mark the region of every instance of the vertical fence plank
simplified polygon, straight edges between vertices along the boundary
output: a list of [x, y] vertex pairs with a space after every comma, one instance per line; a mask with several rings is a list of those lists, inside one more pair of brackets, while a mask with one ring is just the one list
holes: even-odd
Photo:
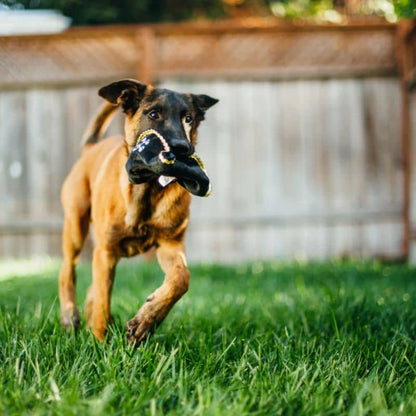
[[[410, 187], [411, 191], [410, 196], [410, 212], [409, 212], [412, 234], [412, 238], [410, 244], [410, 252], [409, 257], [411, 262], [414, 263], [416, 262], [416, 242], [415, 238], [416, 222], [416, 156], [416, 117], [412, 116], [410, 120], [410, 127], [411, 153], [410, 157], [411, 167], [411, 171], [412, 173], [410, 178], [411, 180]], [[416, 95], [414, 89], [409, 97], [410, 103], [410, 114], [415, 115], [416, 113]]]
[[[26, 113], [25, 97], [23, 92], [4, 92], [0, 98], [0, 197], [1, 205], [0, 221], [7, 221], [11, 219], [17, 220], [25, 215], [27, 211], [27, 202], [26, 198], [27, 190], [27, 172], [26, 167], [27, 149], [25, 141], [25, 137], [26, 125], [21, 122], [21, 117]], [[14, 255], [25, 255], [27, 248], [27, 242], [25, 238], [20, 235], [2, 236], [2, 255], [6, 257], [10, 257]]]
[[[29, 155], [27, 159], [28, 179], [28, 193], [29, 217], [34, 220], [45, 219], [48, 214], [48, 204], [49, 178], [52, 173], [49, 168], [50, 158], [49, 148], [50, 140], [48, 129], [52, 109], [47, 102], [48, 91], [44, 91], [37, 89], [27, 91], [26, 98], [26, 103], [27, 111], [26, 115], [27, 135], [27, 147]], [[48, 251], [48, 237], [39, 233], [31, 236], [30, 240], [31, 244], [31, 254], [35, 256], [43, 254]]]

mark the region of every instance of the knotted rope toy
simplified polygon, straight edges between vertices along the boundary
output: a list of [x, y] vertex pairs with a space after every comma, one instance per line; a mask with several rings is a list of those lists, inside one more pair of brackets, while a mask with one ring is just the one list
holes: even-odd
[[171, 182], [175, 180], [188, 191], [194, 195], [199, 196], [209, 196], [211, 189], [210, 179], [207, 175], [205, 168], [202, 162], [195, 153], [182, 159], [177, 159], [167, 142], [161, 134], [153, 129], [149, 129], [140, 134], [135, 146], [130, 154], [126, 164], [126, 168], [130, 182], [137, 184], [147, 182], [157, 177], [159, 182], [162, 186], [166, 186]]

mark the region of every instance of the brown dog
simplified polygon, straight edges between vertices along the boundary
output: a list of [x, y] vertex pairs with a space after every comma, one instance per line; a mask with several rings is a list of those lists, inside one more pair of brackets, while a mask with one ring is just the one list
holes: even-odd
[[[154, 129], [164, 136], [175, 155], [188, 155], [193, 152], [199, 123], [203, 120], [205, 111], [218, 101], [206, 95], [183, 94], [150, 86], [134, 80], [123, 80], [107, 85], [99, 90], [99, 95], [107, 100], [86, 132], [82, 155], [73, 167], [62, 188], [62, 201], [65, 217], [63, 232], [63, 264], [59, 278], [59, 294], [61, 309], [61, 322], [67, 329], [79, 326], [79, 315], [75, 299], [75, 267], [91, 222], [94, 228], [95, 244], [93, 255], [93, 276], [86, 300], [86, 320], [94, 335], [101, 340], [105, 337], [107, 322], [111, 321], [110, 302], [116, 264], [121, 257], [129, 257], [156, 247], [157, 258], [165, 276], [163, 284], [147, 298], [145, 303], [127, 325], [128, 339], [138, 344], [161, 323], [173, 306], [188, 289], [190, 274], [187, 267], [183, 242], [189, 216], [190, 194], [175, 181], [163, 188], [155, 179], [137, 186], [129, 182], [125, 167], [128, 157], [141, 133], [148, 129]], [[102, 141], [98, 140], [119, 106], [125, 112], [125, 136], [108, 138]]]

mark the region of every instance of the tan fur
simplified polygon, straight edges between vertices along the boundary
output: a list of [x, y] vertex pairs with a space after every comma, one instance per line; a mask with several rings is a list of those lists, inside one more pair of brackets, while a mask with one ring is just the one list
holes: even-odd
[[119, 106], [106, 102], [100, 107], [100, 108], [96, 115], [91, 122], [84, 133], [82, 143], [83, 145], [96, 143], [104, 133], [108, 126], [118, 107]]
[[[127, 324], [128, 340], [138, 344], [159, 325], [176, 302], [188, 289], [190, 274], [187, 267], [183, 242], [189, 219], [190, 194], [176, 182], [162, 188], [155, 179], [148, 183], [133, 185], [128, 180], [125, 164], [141, 133], [155, 127], [177, 129], [168, 131], [177, 148], [192, 151], [196, 142], [197, 128], [207, 109], [219, 101], [205, 95], [186, 95], [163, 89], [159, 90], [135, 80], [126, 79], [114, 82], [99, 89], [99, 95], [106, 100], [89, 126], [84, 136], [84, 145], [81, 157], [74, 165], [63, 185], [61, 196], [65, 217], [63, 231], [63, 263], [59, 278], [59, 294], [61, 310], [61, 323], [68, 329], [79, 326], [79, 315], [75, 299], [75, 267], [91, 222], [94, 228], [95, 244], [93, 255], [93, 273], [92, 284], [88, 290], [85, 309], [87, 324], [97, 339], [102, 340], [106, 332], [107, 323], [111, 321], [111, 294], [117, 263], [121, 257], [129, 257], [156, 248], [156, 256], [165, 275], [164, 283], [146, 299], [145, 303]], [[124, 136], [99, 140], [118, 107], [122, 108], [125, 114]], [[181, 123], [185, 134], [182, 143], [181, 132], [175, 127]], [[184, 125], [184, 111], [192, 120]]]
[[[128, 334], [131, 341], [139, 343], [161, 322], [178, 299], [187, 291], [189, 282], [189, 272], [186, 265], [183, 241], [189, 215], [190, 194], [176, 183], [171, 184], [164, 188], [150, 184], [130, 185], [124, 167], [135, 135], [134, 120], [126, 118], [126, 130], [127, 140], [123, 137], [113, 137], [85, 146], [81, 157], [75, 164], [64, 183], [61, 196], [65, 215], [63, 235], [63, 248], [64, 260], [59, 279], [60, 285], [61, 322], [68, 329], [73, 325], [77, 326], [79, 322], [79, 315], [75, 300], [75, 266], [91, 221], [94, 228], [96, 243], [93, 255], [93, 280], [87, 296], [86, 309], [87, 324], [98, 339], [102, 340], [105, 336], [107, 323], [111, 320], [110, 300], [116, 265], [120, 258], [146, 252], [151, 247], [157, 247], [157, 257], [166, 276], [162, 286], [149, 296], [146, 302], [128, 324]], [[101, 122], [106, 121], [101, 116]]]

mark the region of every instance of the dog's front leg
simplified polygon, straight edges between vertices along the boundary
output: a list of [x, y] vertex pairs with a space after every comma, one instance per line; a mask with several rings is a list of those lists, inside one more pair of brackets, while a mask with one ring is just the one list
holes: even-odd
[[79, 314], [76, 304], [75, 288], [76, 278], [75, 269], [84, 240], [88, 232], [89, 222], [89, 217], [87, 213], [83, 215], [73, 209], [70, 216], [66, 214], [63, 230], [63, 256], [64, 260], [59, 277], [59, 295], [61, 311], [61, 323], [68, 331], [73, 327], [77, 329], [80, 321]]
[[104, 339], [107, 324], [110, 319], [111, 303], [111, 293], [114, 280], [115, 269], [118, 259], [112, 251], [98, 246], [94, 249], [93, 258], [93, 282], [88, 294], [87, 303], [87, 323], [96, 338], [100, 340]]
[[137, 345], [160, 324], [173, 306], [182, 296], [188, 290], [190, 275], [186, 263], [184, 247], [182, 243], [174, 242], [162, 242], [157, 250], [157, 257], [160, 265], [165, 274], [165, 278], [163, 283], [156, 291], [151, 294], [132, 320], [127, 323], [127, 329], [128, 339]]

